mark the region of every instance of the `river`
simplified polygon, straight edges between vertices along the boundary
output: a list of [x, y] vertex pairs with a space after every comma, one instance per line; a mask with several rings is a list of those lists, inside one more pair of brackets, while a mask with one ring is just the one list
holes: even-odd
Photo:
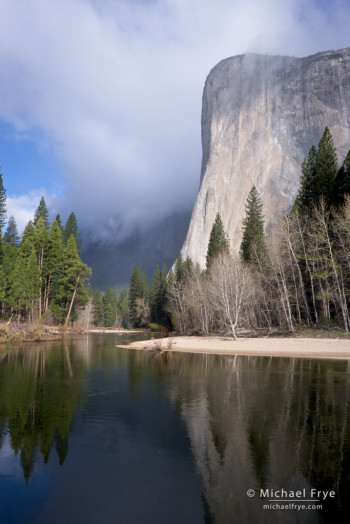
[[112, 523], [124, 524], [269, 523], [294, 523], [343, 522], [350, 509], [349, 493], [350, 481], [350, 371], [348, 361], [268, 357], [197, 355], [172, 352], [163, 354], [117, 348], [136, 337], [111, 334], [35, 344], [23, 344], [0, 348], [0, 522], [5, 524]]

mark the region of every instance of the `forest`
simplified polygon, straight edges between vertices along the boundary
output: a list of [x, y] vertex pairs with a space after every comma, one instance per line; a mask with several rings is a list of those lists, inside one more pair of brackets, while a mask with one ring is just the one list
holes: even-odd
[[302, 165], [299, 191], [291, 210], [266, 232], [264, 224], [263, 205], [257, 188], [253, 186], [247, 199], [242, 238], [239, 254], [233, 253], [218, 210], [208, 244], [206, 266], [204, 270], [179, 255], [174, 267], [167, 276], [157, 268], [150, 286], [146, 285], [145, 278], [136, 266], [130, 283], [129, 302], [130, 323], [135, 327], [146, 326], [149, 321], [164, 324], [182, 334], [228, 333], [236, 338], [239, 328], [252, 331], [280, 329], [294, 333], [298, 326], [340, 329], [348, 333], [350, 326], [349, 308], [350, 296], [350, 150], [340, 167], [330, 129], [326, 128], [317, 148], [312, 146]]
[[80, 258], [80, 242], [77, 221], [74, 213], [70, 214], [65, 226], [62, 226], [59, 214], [50, 225], [48, 210], [43, 196], [35, 212], [33, 219], [28, 222], [20, 239], [15, 218], [11, 216], [8, 221], [6, 230], [2, 237], [2, 229], [6, 223], [6, 193], [0, 173], [0, 303], [2, 319], [15, 322], [25, 321], [30, 323], [42, 321], [48, 324], [63, 324], [67, 326], [70, 321], [77, 318], [78, 309], [85, 306], [89, 300], [84, 284], [91, 275], [91, 270]]
[[[262, 198], [257, 188], [253, 185], [247, 199], [239, 254], [233, 252], [218, 209], [209, 239], [205, 270], [188, 259], [183, 260], [180, 253], [172, 269], [168, 273], [165, 267], [156, 266], [151, 282], [137, 264], [133, 269], [128, 292], [124, 289], [119, 296], [111, 286], [103, 291], [89, 288], [86, 284], [92, 272], [80, 258], [80, 242], [76, 217], [72, 213], [63, 227], [59, 216], [49, 225], [47, 208], [43, 197], [37, 209], [33, 220], [28, 223], [20, 240], [14, 217], [10, 218], [0, 244], [1, 318], [62, 324], [66, 325], [79, 317], [79, 311], [88, 305], [88, 323], [103, 327], [112, 327], [173, 330], [181, 334], [201, 334], [216, 333], [229, 334], [236, 338], [240, 329], [258, 332], [262, 330], [282, 330], [292, 333], [299, 327], [339, 329], [348, 333], [350, 326], [350, 150], [340, 167], [331, 133], [326, 127], [317, 148], [312, 146], [302, 165], [299, 190], [293, 206], [288, 213], [266, 231]], [[0, 177], [0, 226], [5, 226], [6, 194]]]

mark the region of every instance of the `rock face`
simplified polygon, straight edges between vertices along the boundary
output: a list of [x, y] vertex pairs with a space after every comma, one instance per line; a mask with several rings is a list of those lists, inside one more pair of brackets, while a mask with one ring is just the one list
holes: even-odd
[[195, 204], [186, 240], [181, 254], [204, 267], [210, 232], [218, 210], [228, 234], [233, 250], [238, 251], [242, 234], [242, 222], [245, 212], [245, 202], [252, 185], [256, 186], [264, 204], [265, 225], [267, 229], [275, 219], [290, 208], [298, 191], [302, 163], [312, 144], [317, 147], [326, 125], [331, 130], [341, 163], [350, 147], [350, 48], [340, 50], [324, 52], [305, 58], [251, 54], [232, 57], [224, 60], [212, 69], [206, 81], [203, 95], [202, 118], [202, 144], [203, 152], [200, 189]]

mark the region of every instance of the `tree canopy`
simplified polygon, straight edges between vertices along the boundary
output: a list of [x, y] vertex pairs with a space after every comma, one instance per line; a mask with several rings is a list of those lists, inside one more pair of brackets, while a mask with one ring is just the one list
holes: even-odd
[[206, 259], [206, 266], [208, 271], [213, 261], [219, 254], [223, 253], [228, 252], [229, 248], [229, 243], [227, 235], [224, 229], [223, 223], [219, 212], [217, 212], [213, 226], [210, 234], [207, 252]]
[[248, 195], [245, 208], [245, 217], [243, 220], [243, 234], [240, 248], [241, 258], [247, 262], [251, 262], [262, 257], [264, 252], [266, 243], [265, 240], [264, 227], [263, 204], [261, 199], [255, 186], [253, 185]]

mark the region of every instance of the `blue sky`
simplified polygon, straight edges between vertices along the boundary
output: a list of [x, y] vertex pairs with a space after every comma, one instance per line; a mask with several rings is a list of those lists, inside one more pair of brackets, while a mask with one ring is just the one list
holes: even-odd
[[201, 159], [200, 127], [202, 91], [207, 74], [218, 61], [234, 54], [254, 52], [303, 56], [323, 50], [349, 47], [350, 6], [347, 1], [275, 0], [87, 0], [1, 0], [0, 6], [0, 164], [8, 197], [8, 214], [14, 214], [21, 230], [35, 209], [42, 194], [46, 199], [53, 218], [58, 211], [65, 218], [73, 210], [77, 215], [80, 226], [90, 229], [91, 238], [120, 239], [151, 220], [158, 220], [168, 212], [192, 204], [198, 187]]

